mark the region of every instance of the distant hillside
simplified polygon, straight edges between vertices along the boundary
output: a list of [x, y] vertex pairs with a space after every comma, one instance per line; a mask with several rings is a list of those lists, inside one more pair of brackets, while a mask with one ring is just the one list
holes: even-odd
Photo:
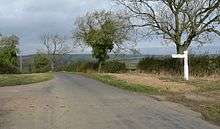
[[[140, 59], [144, 58], [145, 57], [150, 55], [127, 55], [123, 54], [117, 55], [112, 54], [111, 56], [110, 54], [110, 59], [108, 60], [117, 60], [123, 62], [124, 62], [128, 65], [130, 65], [127, 67], [136, 67], [136, 66]], [[84, 61], [93, 61], [97, 60], [93, 58], [91, 54], [69, 54], [64, 56], [63, 60], [59, 61], [63, 63], [63, 64], [67, 64], [75, 62]], [[35, 55], [25, 55], [27, 56], [23, 56], [23, 66], [25, 67], [29, 67], [29, 65], [32, 60]], [[161, 56], [156, 56], [159, 57], [163, 57]]]
[[[116, 60], [128, 62], [136, 62], [146, 57], [163, 58], [171, 58], [171, 55], [128, 55], [124, 54], [116, 55], [112, 54], [111, 56], [110, 54], [110, 59], [108, 60]], [[64, 56], [64, 62], [70, 62], [87, 61], [95, 61], [96, 59], [91, 56], [93, 55], [89, 54], [69, 54]], [[34, 56], [35, 55], [25, 55], [27, 56], [23, 56], [23, 62], [27, 62], [31, 60]], [[208, 56], [217, 56], [214, 54], [210, 55]]]
[[[67, 54], [69, 55], [65, 55], [64, 58], [65, 61], [72, 61], [70, 62], [75, 61], [77, 62], [78, 61], [88, 61], [95, 60], [93, 59], [91, 54]], [[23, 61], [26, 62], [32, 59], [35, 55], [27, 55], [23, 56]]]
[[[111, 54], [113, 55], [110, 55], [110, 59], [108, 60], [117, 60], [126, 64], [127, 68], [132, 69], [136, 69], [138, 62], [142, 59], [147, 57], [160, 58], [171, 58], [171, 55], [124, 55], [126, 54], [115, 55]], [[59, 61], [61, 65], [62, 64], [68, 64], [81, 61], [93, 61], [97, 60], [93, 58], [91, 54], [68, 54], [70, 55], [65, 55], [63, 59]], [[35, 55], [26, 55], [28, 56], [23, 56], [23, 65], [26, 69], [30, 68], [30, 63]], [[210, 54], [209, 56], [218, 56], [214, 54], [212, 55]]]
[[[156, 55], [158, 56], [152, 55], [128, 55], [124, 54], [116, 55], [112, 54], [111, 53], [109, 61], [110, 60], [117, 60], [123, 62], [125, 62], [128, 68], [136, 68], [137, 65], [140, 60], [146, 57], [150, 57], [163, 58], [170, 57], [168, 56], [160, 56]], [[60, 61], [62, 65], [63, 64], [69, 64], [74, 62], [85, 61], [93, 61], [97, 60], [93, 58], [91, 54], [69, 54], [64, 56], [63, 60]], [[23, 63], [24, 67], [29, 67], [29, 65], [31, 61], [31, 59], [36, 55], [26, 55], [28, 56], [23, 56]]]

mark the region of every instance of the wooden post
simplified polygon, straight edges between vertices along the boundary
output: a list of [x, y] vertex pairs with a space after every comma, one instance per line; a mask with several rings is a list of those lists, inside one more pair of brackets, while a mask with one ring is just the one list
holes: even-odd
[[188, 51], [184, 51], [184, 54], [174, 54], [173, 53], [172, 58], [177, 58], [184, 59], [184, 79], [188, 81], [189, 79], [189, 70], [188, 57]]
[[188, 81], [189, 79], [189, 70], [188, 57], [188, 51], [184, 51], [184, 79]]

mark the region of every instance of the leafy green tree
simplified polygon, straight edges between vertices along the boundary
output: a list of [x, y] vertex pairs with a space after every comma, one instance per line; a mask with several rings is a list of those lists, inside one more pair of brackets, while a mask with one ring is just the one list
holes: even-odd
[[2, 36], [1, 34], [0, 39], [0, 64], [2, 69], [0, 69], [0, 72], [3, 73], [9, 73], [16, 72], [16, 68], [18, 64], [17, 61], [17, 56], [18, 50], [17, 46], [19, 42], [19, 38], [18, 37], [14, 35], [10, 36], [6, 37], [8, 36]]
[[109, 57], [108, 55], [116, 46], [119, 47], [126, 41], [129, 40], [129, 31], [126, 26], [128, 26], [129, 22], [121, 17], [123, 16], [115, 13], [103, 11], [99, 12], [95, 11], [97, 12], [89, 13], [88, 13], [84, 16], [78, 18], [75, 23], [75, 29], [73, 34], [73, 38], [77, 41], [75, 42], [88, 46], [92, 48], [92, 54], [97, 60], [98, 58], [99, 67], [99, 71], [100, 73], [102, 63], [106, 61]]

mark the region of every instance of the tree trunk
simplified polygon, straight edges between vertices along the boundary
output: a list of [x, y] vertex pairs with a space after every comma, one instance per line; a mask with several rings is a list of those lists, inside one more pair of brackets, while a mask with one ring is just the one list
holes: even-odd
[[99, 64], [98, 69], [99, 74], [101, 71], [102, 65], [102, 61], [99, 61], [98, 66]]
[[[183, 66], [184, 60], [182, 59], [176, 59], [176, 68], [175, 69], [176, 73], [181, 74], [183, 74]], [[178, 45], [177, 43], [176, 48], [177, 54], [184, 54], [184, 50], [185, 52], [188, 48], [188, 46], [184, 45]]]
[[177, 54], [184, 54], [184, 51], [188, 50], [186, 49], [188, 48], [183, 45], [176, 45]]
[[55, 66], [55, 64], [52, 60], [51, 65], [51, 71], [54, 72]]

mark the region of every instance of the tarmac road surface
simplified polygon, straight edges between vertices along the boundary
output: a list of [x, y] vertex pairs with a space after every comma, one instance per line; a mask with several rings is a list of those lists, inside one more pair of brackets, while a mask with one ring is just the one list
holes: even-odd
[[64, 73], [56, 73], [53, 80], [46, 82], [24, 86], [8, 87], [0, 87], [0, 129], [220, 129], [219, 127], [211, 124], [203, 120], [200, 114], [193, 111], [181, 105], [165, 101], [158, 101], [150, 97], [122, 90], [82, 76]]

